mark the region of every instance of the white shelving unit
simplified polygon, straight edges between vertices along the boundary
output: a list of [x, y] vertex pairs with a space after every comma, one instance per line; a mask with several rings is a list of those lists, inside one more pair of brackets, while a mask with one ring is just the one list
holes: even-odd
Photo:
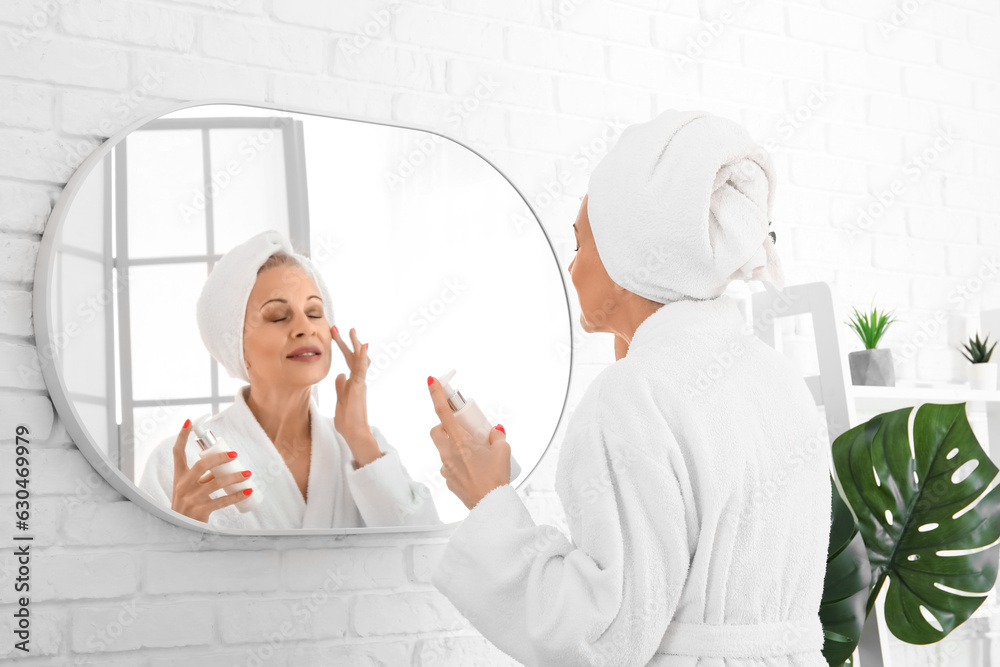
[[[1000, 390], [975, 390], [964, 384], [942, 384], [934, 385], [913, 383], [887, 387], [848, 385], [848, 396], [853, 400], [855, 409], [863, 421], [877, 414], [905, 407], [914, 407], [926, 403], [968, 403], [966, 412], [977, 438], [985, 451], [997, 463], [991, 452], [989, 440], [991, 435], [1000, 434]], [[984, 420], [986, 428], [982, 429]]]

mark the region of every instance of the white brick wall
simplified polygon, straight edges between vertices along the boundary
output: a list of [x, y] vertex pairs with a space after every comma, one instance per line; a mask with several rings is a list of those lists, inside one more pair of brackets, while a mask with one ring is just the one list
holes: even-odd
[[[229, 97], [436, 128], [478, 148], [499, 165], [534, 202], [564, 266], [573, 254], [571, 223], [591, 170], [624, 123], [644, 120], [668, 107], [701, 108], [736, 119], [770, 147], [779, 170], [775, 223], [789, 283], [829, 280], [842, 314], [871, 300], [907, 317], [888, 331], [886, 347], [905, 341], [1000, 245], [1000, 6], [994, 0], [949, 0], [879, 3], [862, 0], [719, 0], [714, 2], [635, 0], [418, 0], [336, 3], [307, 0], [5, 0], [0, 6], [0, 438], [4, 442], [2, 516], [13, 512], [13, 434], [16, 423], [28, 423], [34, 434], [33, 654], [61, 664], [166, 665], [217, 664], [355, 664], [424, 665], [511, 664], [472, 629], [428, 581], [443, 539], [391, 536], [255, 539], [203, 536], [154, 519], [124, 499], [98, 476], [65, 435], [39, 378], [17, 374], [17, 366], [38, 364], [30, 311], [33, 270], [43, 228], [59, 190], [86, 154], [125, 124], [177, 100]], [[963, 380], [964, 362], [944, 330], [897, 370], [900, 379]], [[592, 377], [613, 358], [611, 338], [574, 331], [577, 363], [567, 416]], [[528, 495], [537, 520], [563, 525], [551, 485], [562, 428]], [[446, 113], [483, 80], [496, 81], [496, 90], [456, 129]], [[1000, 306], [998, 278], [994, 275], [953, 317]], [[896, 180], [902, 192], [862, 230], [857, 221]], [[0, 600], [11, 602], [15, 565], [7, 548], [0, 560]], [[955, 139], [933, 157], [924, 153], [946, 129]], [[845, 324], [844, 352], [861, 347]], [[0, 634], [9, 639], [10, 616], [4, 614]], [[6, 638], [0, 656], [15, 655]]]

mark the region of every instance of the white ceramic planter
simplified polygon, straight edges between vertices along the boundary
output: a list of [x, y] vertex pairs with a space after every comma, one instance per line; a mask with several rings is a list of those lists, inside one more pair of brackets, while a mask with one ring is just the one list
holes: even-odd
[[996, 390], [998, 373], [997, 368], [997, 364], [989, 362], [984, 363], [969, 364], [969, 381], [971, 389]]

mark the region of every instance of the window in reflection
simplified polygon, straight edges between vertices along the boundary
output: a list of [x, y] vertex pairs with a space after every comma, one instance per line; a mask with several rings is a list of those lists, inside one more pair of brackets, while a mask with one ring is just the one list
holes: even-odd
[[121, 276], [116, 282], [117, 305], [116, 328], [120, 358], [117, 399], [122, 447], [117, 453], [108, 452], [128, 478], [136, 482], [152, 449], [189, 417], [194, 418], [210, 410], [214, 415], [231, 402], [239, 382], [231, 379], [205, 351], [193, 315], [200, 290], [216, 259], [249, 236], [269, 228], [281, 231], [301, 248], [308, 248], [309, 224], [301, 122], [290, 118], [211, 117], [156, 120], [131, 133], [108, 158], [114, 177], [105, 187], [115, 187], [111, 221], [114, 264]]

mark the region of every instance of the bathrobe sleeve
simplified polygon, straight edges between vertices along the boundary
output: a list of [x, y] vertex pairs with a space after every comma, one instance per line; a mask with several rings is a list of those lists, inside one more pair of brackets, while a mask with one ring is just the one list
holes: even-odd
[[441, 523], [429, 487], [412, 479], [404, 466], [397, 450], [389, 444], [382, 433], [373, 426], [372, 432], [385, 455], [355, 470], [353, 459], [345, 464], [345, 474], [350, 491], [366, 526], [432, 525]]
[[566, 513], [571, 535], [568, 540], [554, 525], [536, 525], [513, 486], [501, 485], [483, 497], [453, 534], [430, 580], [485, 638], [525, 665], [646, 665], [654, 655], [675, 612], [690, 566], [688, 526], [680, 485], [670, 461], [681, 460], [665, 453], [677, 444], [668, 429], [612, 431], [595, 404], [582, 401], [573, 413], [583, 421], [571, 422], [560, 450], [556, 487]]

